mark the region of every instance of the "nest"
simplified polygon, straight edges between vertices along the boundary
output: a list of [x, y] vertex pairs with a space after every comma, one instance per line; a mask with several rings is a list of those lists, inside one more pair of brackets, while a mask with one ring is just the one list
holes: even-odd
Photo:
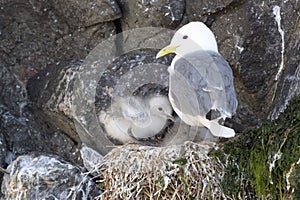
[[102, 164], [96, 171], [100, 176], [100, 186], [104, 192], [97, 199], [226, 199], [227, 197], [222, 191], [221, 183], [224, 173], [224, 167], [218, 158], [209, 157], [208, 152], [214, 147], [215, 143], [199, 143], [187, 142], [182, 145], [163, 147], [152, 147], [135, 145], [131, 144], [116, 148], [106, 155]]

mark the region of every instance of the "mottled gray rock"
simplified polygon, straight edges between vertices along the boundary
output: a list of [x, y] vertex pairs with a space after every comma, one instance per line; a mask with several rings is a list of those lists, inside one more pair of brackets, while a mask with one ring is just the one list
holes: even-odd
[[[43, 125], [39, 124], [38, 120], [34, 117], [30, 109], [30, 105], [27, 99], [26, 89], [23, 83], [17, 79], [15, 74], [11, 73], [1, 62], [4, 61], [0, 59], [0, 127], [0, 166], [5, 167], [18, 155], [34, 151], [40, 151], [59, 154], [67, 159], [77, 163], [81, 163], [78, 151], [76, 153], [76, 148], [74, 142], [65, 136], [58, 132], [49, 131], [48, 128]], [[2, 180], [2, 172], [0, 175], [0, 180]]]
[[117, 3], [113, 0], [100, 0], [102, 1], [92, 0], [87, 1], [69, 0], [64, 1], [54, 0], [47, 1], [45, 0], [30, 0], [30, 2], [33, 7], [34, 11], [40, 14], [48, 10], [54, 9], [58, 14], [58, 19], [65, 20], [70, 26], [78, 28], [81, 27], [86, 27], [95, 25], [101, 23], [105, 22], [112, 21], [121, 17], [121, 12], [119, 7]]
[[185, 14], [186, 14], [189, 21], [198, 21], [198, 20], [202, 21], [206, 21], [209, 16], [212, 15], [213, 15], [223, 10], [224, 9], [228, 9], [228, 5], [229, 5], [236, 0], [186, 0], [186, 5]]
[[0, 166], [4, 166], [6, 156], [7, 152], [7, 144], [4, 137], [4, 135], [1, 131], [0, 136]]
[[[280, 8], [281, 24], [281, 28], [284, 33], [284, 47], [282, 50], [282, 43], [278, 44], [281, 48], [279, 48], [280, 53], [278, 51], [276, 56], [280, 57], [275, 65], [277, 69], [276, 72], [279, 76], [278, 81], [274, 85], [274, 91], [270, 98], [273, 98], [273, 103], [269, 109], [268, 118], [272, 119], [277, 118], [280, 113], [285, 109], [287, 105], [289, 100], [293, 97], [300, 95], [300, 45], [300, 23], [299, 19], [300, 11], [300, 6], [299, 2], [293, 1], [288, 1], [284, 2], [278, 2], [277, 4]], [[282, 62], [284, 68], [282, 72], [278, 74], [281, 63]], [[277, 35], [281, 36], [281, 35], [278, 29], [278, 25], [276, 22], [277, 29], [276, 31]], [[280, 55], [283, 49], [283, 61]], [[274, 3], [272, 8], [274, 10]], [[279, 40], [281, 41], [281, 37]]]
[[[288, 101], [295, 95], [300, 94], [297, 75], [299, 68], [300, 55], [296, 53], [300, 51], [299, 34], [299, 28], [300, 24], [297, 20], [297, 13], [293, 10], [298, 6], [299, 11], [300, 5], [292, 1], [282, 2], [278, 2], [264, 1], [263, 5], [252, 2], [248, 2], [234, 10], [230, 13], [231, 16], [228, 20], [225, 13], [220, 19], [220, 21], [213, 26], [220, 40], [225, 42], [221, 52], [226, 52], [235, 71], [237, 79], [238, 90], [241, 102], [249, 106], [251, 111], [259, 120], [263, 121], [267, 118], [272, 118], [277, 117], [279, 113], [283, 111]], [[273, 10], [281, 8], [276, 17], [281, 17], [281, 21], [277, 20]], [[282, 41], [282, 33], [279, 32], [279, 25], [284, 33], [284, 41]], [[227, 28], [227, 35], [222, 31], [216, 31], [222, 29]], [[280, 68], [281, 62], [284, 68], [280, 73]], [[232, 41], [230, 47], [226, 41]], [[245, 116], [244, 121], [248, 120]], [[232, 24], [239, 24], [238, 26]], [[230, 52], [231, 56], [227, 53]]]
[[185, 4], [184, 0], [165, 0], [161, 1], [149, 0], [140, 0], [136, 1], [126, 0], [118, 0], [123, 15], [121, 19], [122, 30], [127, 30], [140, 27], [157, 27], [176, 28], [180, 24], [183, 17], [184, 12], [185, 8]]
[[29, 81], [27, 87], [30, 99], [35, 105], [37, 107], [36, 114], [41, 116], [41, 120], [42, 119], [52, 127], [58, 128], [69, 135], [75, 142], [80, 142], [80, 138], [76, 133], [76, 129], [72, 117], [72, 111], [70, 107], [71, 95], [73, 94], [70, 94], [73, 90], [74, 81], [76, 73], [81, 63], [80, 61], [74, 61], [73, 63], [67, 64], [63, 67], [55, 66], [46, 69], [42, 71], [31, 79]]
[[16, 78], [15, 74], [11, 73], [11, 72], [8, 68], [4, 66], [4, 64], [0, 62], [0, 105], [4, 106], [13, 113], [17, 115], [22, 115], [23, 110], [24, 108], [28, 103], [27, 98], [27, 94], [26, 89], [23, 83]]
[[63, 1], [57, 0], [50, 0], [51, 4], [57, 11], [68, 23], [74, 27], [86, 27], [96, 25], [96, 24], [105, 22], [112, 21], [121, 17], [121, 12], [119, 7], [115, 0], [103, 0], [99, 1], [95, 0], [84, 1], [78, 0], [67, 0]]
[[[61, 156], [68, 160], [79, 164], [82, 162], [80, 158], [79, 150], [75, 142], [62, 133], [58, 131], [51, 131], [44, 125], [39, 124], [41, 121], [34, 117], [32, 113], [28, 111], [24, 112], [23, 116], [17, 116], [13, 115], [10, 111], [5, 108], [0, 106], [0, 121], [1, 133], [3, 134], [8, 145], [7, 152], [11, 158], [13, 156], [25, 154], [29, 152], [42, 152], [53, 153]], [[12, 159], [7, 158], [8, 162]]]
[[7, 149], [6, 150], [8, 155], [7, 164], [9, 163], [10, 157], [34, 151], [41, 151], [60, 155], [67, 159], [80, 164], [79, 150], [77, 148], [75, 143], [69, 138], [56, 130], [51, 130], [46, 126], [33, 114], [31, 105], [27, 98], [27, 91], [23, 84], [18, 80], [14, 74], [9, 71], [6, 67], [0, 67], [0, 97], [1, 101], [0, 106], [0, 122], [1, 134], [5, 141], [1, 147], [4, 147], [6, 142]]
[[81, 155], [83, 162], [85, 168], [90, 172], [103, 163], [103, 156], [101, 155], [96, 151], [91, 148], [90, 148], [86, 146], [84, 144], [80, 150]]
[[[83, 59], [92, 48], [99, 42], [105, 38], [110, 36], [115, 33], [115, 27], [113, 22], [105, 22], [97, 23], [92, 26], [84, 26], [80, 28], [69, 22], [67, 18], [62, 17], [52, 1], [33, 1], [39, 3], [39, 6], [33, 6], [27, 1], [15, 0], [7, 2], [3, 1], [0, 4], [1, 11], [0, 14], [0, 28], [1, 32], [0, 37], [0, 56], [3, 63], [20, 81], [26, 83], [26, 81], [40, 70], [54, 64], [58, 65], [63, 60], [67, 60], [75, 57]], [[73, 16], [69, 20], [73, 21]]]
[[83, 173], [82, 169], [62, 160], [55, 156], [47, 155], [41, 155], [37, 156], [33, 155], [27, 155], [19, 157], [9, 165], [7, 169], [11, 174], [5, 174], [2, 184], [1, 190], [4, 195], [4, 199], [91, 199], [101, 194], [100, 189], [98, 189], [96, 185], [87, 175]]
[[[4, 134], [3, 134], [1, 130], [0, 133], [0, 166], [2, 169], [5, 165], [6, 167], [6, 161], [8, 157], [9, 152], [6, 150], [8, 150], [7, 145]], [[1, 174], [0, 172], [0, 182], [2, 182], [3, 175], [3, 171]], [[1, 197], [1, 191], [0, 193], [0, 199]]]

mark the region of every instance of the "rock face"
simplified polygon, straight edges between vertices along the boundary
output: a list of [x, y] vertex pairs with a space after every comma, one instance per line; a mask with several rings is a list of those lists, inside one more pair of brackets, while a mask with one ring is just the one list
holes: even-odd
[[[144, 64], [156, 64], [160, 62], [166, 66], [160, 80], [167, 83], [166, 70], [171, 58], [158, 61], [154, 58], [155, 52], [170, 41], [173, 31], [188, 22], [197, 20], [205, 22], [215, 33], [220, 52], [230, 64], [234, 72], [235, 85], [239, 103], [237, 114], [229, 123], [241, 134], [245, 130], [277, 117], [285, 108], [292, 97], [300, 94], [300, 27], [299, 16], [300, 4], [296, 1], [265, 0], [258, 2], [254, 1], [218, 0], [183, 1], [127, 0], [80, 1], [74, 0], [59, 1], [33, 0], [28, 1], [16, 0], [1, 0], [0, 5], [0, 141], [1, 146], [0, 159], [1, 166], [5, 167], [18, 156], [34, 151], [55, 154], [75, 163], [81, 164], [78, 147], [82, 142], [104, 154], [108, 152], [114, 144], [105, 137], [105, 131], [98, 119], [98, 113], [110, 106], [112, 89], [124, 78], [131, 84], [135, 81], [128, 76], [131, 69]], [[146, 93], [150, 91], [167, 93], [167, 84], [158, 87], [149, 84], [145, 87], [137, 87], [134, 94]], [[130, 31], [117, 37], [110, 37], [125, 30]], [[132, 30], [132, 28], [157, 27], [154, 29]], [[175, 137], [176, 144], [181, 142], [182, 137]], [[150, 76], [145, 67], [141, 74]], [[190, 133], [189, 127], [180, 127], [183, 129]], [[103, 45], [99, 48], [95, 48], [99, 43]], [[177, 123], [168, 130], [173, 130]], [[111, 70], [104, 72], [109, 66]], [[186, 134], [185, 139], [191, 136]], [[163, 144], [170, 145], [169, 141]], [[161, 29], [163, 27], [173, 30]]]
[[76, 129], [71, 119], [71, 111], [69, 103], [71, 97], [70, 91], [73, 91], [72, 82], [75, 76], [75, 74], [81, 64], [81, 61], [75, 61], [63, 67], [58, 66], [54, 66], [45, 70], [41, 73], [31, 79], [28, 83], [28, 90], [31, 91], [29, 96], [31, 101], [35, 103], [40, 109], [36, 111], [45, 119], [50, 126], [54, 127], [58, 127], [70, 136], [75, 142], [80, 142], [79, 135], [74, 133], [71, 131]]
[[[112, 5], [101, 0], [107, 6], [103, 8], [107, 15], [99, 15], [99, 3], [95, 3], [94, 9], [88, 9], [88, 5], [83, 5], [83, 8], [78, 7], [79, 1], [64, 1], [60, 4], [54, 1], [29, 1], [14, 0], [1, 3], [1, 12], [0, 16], [1, 22], [1, 50], [0, 54], [5, 66], [17, 76], [24, 83], [29, 78], [40, 70], [52, 64], [59, 64], [60, 61], [74, 58], [84, 58], [91, 49], [104, 38], [108, 37], [115, 33], [115, 28], [113, 24], [109, 19], [119, 18], [120, 14], [115, 3]], [[67, 16], [72, 12], [77, 11], [77, 17]], [[71, 9], [70, 4], [79, 9]], [[90, 0], [91, 8], [94, 3]], [[77, 6], [71, 3], [78, 2]], [[84, 12], [84, 10], [89, 10], [89, 12]]]
[[95, 170], [96, 167], [103, 162], [103, 156], [101, 155], [96, 151], [86, 146], [83, 146], [80, 151], [82, 159], [83, 159], [83, 164], [85, 168], [86, 169], [90, 172], [94, 170]]
[[94, 198], [100, 194], [100, 191], [96, 189], [96, 185], [91, 181], [87, 175], [85, 175], [81, 169], [69, 163], [64, 162], [53, 156], [43, 156], [26, 155], [19, 157], [9, 165], [8, 169], [11, 173], [5, 175], [2, 185], [1, 190], [4, 195], [5, 199], [47, 199], [51, 198], [58, 199], [90, 199]]
[[45, 125], [38, 124], [39, 120], [33, 117], [32, 114], [25, 112], [24, 116], [20, 117], [15, 115], [5, 108], [1, 107], [0, 110], [1, 117], [0, 118], [1, 131], [5, 139], [3, 146], [6, 144], [8, 148], [7, 150], [2, 152], [7, 164], [18, 155], [25, 154], [29, 152], [37, 152], [54, 153], [61, 156], [67, 160], [80, 164], [82, 162], [79, 154], [79, 150], [76, 144], [70, 138], [58, 131], [50, 131]]
[[58, 17], [66, 21], [69, 26], [76, 28], [93, 26], [105, 22], [110, 22], [121, 17], [121, 12], [119, 7], [117, 3], [113, 0], [106, 0], [98, 1], [94, 0], [88, 1], [68, 0], [64, 1], [52, 0], [48, 1], [42, 0], [30, 0], [31, 5], [32, 4], [33, 8], [36, 12], [41, 13], [47, 10], [54, 9], [58, 13]]
[[[227, 9], [232, 3], [233, 5], [234, 0], [214, 0], [210, 1], [204, 0], [195, 1], [191, 0], [187, 0], [186, 3], [185, 13], [189, 21], [206, 21], [210, 16], [222, 11], [222, 10]], [[210, 20], [210, 24], [211, 23], [214, 21]]]
[[128, 0], [118, 0], [120, 6], [124, 17], [121, 18], [121, 24], [122, 30], [129, 30], [134, 28], [145, 27], [155, 27], [176, 28], [180, 24], [184, 15], [185, 5], [185, 1], [181, 0], [164, 0], [160, 1], [150, 0], [143, 1], [143, 0], [132, 1]]
[[[27, 154], [29, 152], [44, 152], [59, 155], [63, 158], [78, 164], [82, 163], [77, 144], [64, 134], [57, 130], [50, 130], [38, 117], [33, 114], [33, 109], [31, 103], [28, 101], [26, 91], [22, 82], [17, 79], [15, 75], [2, 65], [0, 68], [0, 89], [1, 93], [0, 112], [0, 125], [1, 129], [0, 134], [0, 145], [1, 149], [0, 156], [1, 168], [6, 166], [19, 155]], [[1, 175], [1, 181], [2, 179], [2, 173]]]

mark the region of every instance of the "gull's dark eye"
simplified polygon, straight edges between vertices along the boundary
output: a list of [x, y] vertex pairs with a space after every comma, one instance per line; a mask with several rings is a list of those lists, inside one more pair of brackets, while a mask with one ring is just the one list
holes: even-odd
[[186, 39], [188, 38], [188, 35], [185, 35], [181, 38]]
[[158, 107], [158, 110], [161, 111], [163, 110], [162, 107]]

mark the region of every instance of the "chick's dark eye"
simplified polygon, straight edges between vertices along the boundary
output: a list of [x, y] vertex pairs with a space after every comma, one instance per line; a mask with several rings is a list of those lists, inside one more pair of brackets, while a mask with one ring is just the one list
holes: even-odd
[[162, 107], [158, 107], [158, 110], [161, 111], [163, 110]]
[[186, 35], [185, 35], [181, 38], [186, 39], [189, 37]]

